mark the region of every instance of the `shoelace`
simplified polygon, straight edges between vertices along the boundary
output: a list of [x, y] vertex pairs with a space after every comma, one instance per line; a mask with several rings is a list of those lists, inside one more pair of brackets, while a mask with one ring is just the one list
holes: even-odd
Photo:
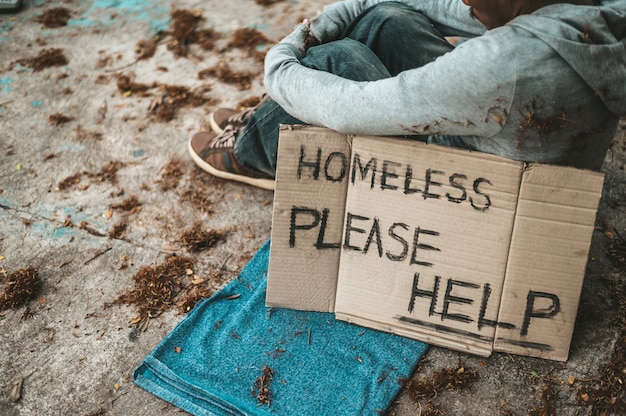
[[221, 134], [213, 139], [210, 144], [210, 148], [225, 148], [234, 147], [237, 136], [240, 130], [231, 125], [228, 125]]

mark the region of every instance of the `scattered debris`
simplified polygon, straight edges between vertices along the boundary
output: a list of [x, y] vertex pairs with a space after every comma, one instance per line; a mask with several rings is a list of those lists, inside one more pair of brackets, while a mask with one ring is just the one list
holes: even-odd
[[75, 134], [74, 139], [79, 142], [83, 142], [87, 140], [100, 140], [103, 138], [103, 134], [99, 132], [84, 129], [79, 123], [74, 130]]
[[125, 166], [125, 163], [117, 161], [111, 161], [103, 166], [98, 173], [91, 173], [87, 172], [85, 174], [93, 180], [97, 182], [109, 182], [113, 184], [117, 184], [117, 172], [121, 167]]
[[17, 60], [11, 64], [11, 66], [16, 63], [33, 69], [36, 72], [49, 67], [67, 65], [68, 61], [64, 54], [62, 49], [54, 48], [42, 50], [36, 57]]
[[117, 81], [117, 87], [121, 94], [126, 95], [134, 94], [140, 96], [145, 96], [149, 95], [149, 90], [157, 87], [156, 83], [149, 84], [151, 85], [145, 84], [137, 83], [132, 80], [130, 76], [126, 75], [119, 75]]
[[556, 395], [556, 393], [550, 384], [550, 382], [542, 387], [541, 392], [541, 398], [542, 404], [538, 407], [533, 408], [528, 411], [528, 416], [556, 416], [555, 406], [554, 402]]
[[92, 226], [92, 225], [85, 221], [82, 221], [79, 226], [80, 229], [86, 231], [90, 234], [97, 237], [105, 237], [105, 234], [104, 234]]
[[22, 390], [24, 378], [20, 377], [15, 381], [11, 390], [10, 396], [10, 400], [15, 403], [16, 402], [20, 400], [22, 396]]
[[103, 74], [99, 74], [96, 78], [94, 82], [99, 85], [104, 85], [108, 84], [110, 79], [109, 78], [107, 75]]
[[95, 411], [85, 415], [86, 416], [105, 416], [106, 414], [106, 410], [103, 408], [101, 408]]
[[38, 275], [38, 271], [34, 266], [20, 269], [5, 275], [5, 285], [4, 290], [0, 295], [0, 311], [19, 308], [37, 297], [41, 283]]
[[175, 298], [183, 286], [183, 280], [188, 276], [187, 271], [194, 267], [194, 260], [187, 257], [169, 256], [163, 264], [155, 266], [143, 266], [133, 277], [134, 287], [117, 297], [114, 301], [105, 304], [105, 307], [123, 304], [137, 306], [139, 316], [132, 322], [141, 325], [145, 325], [149, 319], [157, 317], [175, 304]]
[[253, 96], [247, 98], [240, 101], [236, 104], [236, 108], [242, 110], [247, 108], [254, 107], [259, 104], [262, 99], [262, 97], [257, 96]]
[[223, 36], [219, 33], [213, 29], [209, 28], [196, 31], [198, 37], [196, 43], [205, 51], [213, 49], [215, 46], [215, 41]]
[[48, 118], [49, 123], [54, 126], [60, 126], [64, 124], [74, 120], [74, 118], [60, 113], [51, 114]]
[[[581, 381], [581, 385], [577, 390], [578, 403], [582, 406], [588, 406], [592, 409], [589, 414], [596, 415], [619, 415], [626, 414], [626, 383], [624, 383], [624, 370], [626, 366], [626, 293], [623, 280], [618, 283], [611, 283], [610, 292], [614, 295], [615, 305], [615, 319], [611, 326], [619, 328], [619, 333], [611, 354], [607, 362], [601, 365], [597, 376]], [[625, 254], [624, 250], [625, 246], [621, 245], [621, 252], [622, 259]]]
[[138, 41], [135, 47], [136, 59], [139, 60], [143, 60], [148, 59], [154, 56], [158, 43], [159, 38], [155, 37], [149, 40], [142, 39]]
[[160, 184], [161, 191], [166, 191], [174, 189], [177, 187], [180, 180], [183, 175], [182, 167], [182, 161], [176, 158], [173, 158], [167, 163], [163, 166], [160, 180], [156, 182]]
[[[231, 36], [227, 45], [227, 48], [239, 48], [246, 49], [249, 56], [253, 57], [257, 62], [262, 63], [264, 62], [265, 56], [269, 48], [273, 42], [269, 39], [263, 33], [256, 29], [250, 28], [242, 28], [235, 31]], [[261, 45], [266, 45], [265, 48], [261, 48]]]
[[170, 85], [165, 84], [161, 85], [156, 83], [148, 84], [144, 84], [135, 82], [127, 75], [118, 75], [117, 85], [118, 89], [122, 95], [127, 96], [132, 94], [143, 97], [153, 95], [155, 89], [159, 95], [153, 99], [148, 108], [148, 113], [154, 115], [157, 120], [164, 121], [169, 121], [174, 118], [178, 109], [182, 107], [197, 107], [211, 102], [210, 98], [206, 96], [206, 92], [210, 91], [210, 86], [203, 85], [193, 90], [186, 86]]
[[[618, 269], [621, 273], [626, 273], [626, 241], [616, 232], [614, 232], [609, 245], [607, 254], [609, 258]], [[607, 233], [605, 231], [605, 236]]]
[[205, 19], [200, 12], [192, 11], [181, 9], [175, 9], [171, 14], [172, 28], [171, 26], [170, 33], [172, 39], [166, 47], [173, 52], [176, 57], [186, 57], [188, 54], [188, 46], [198, 40], [198, 36], [196, 29], [199, 23]]
[[132, 214], [136, 213], [141, 210], [141, 203], [136, 195], [134, 195], [124, 200], [120, 204], [111, 205], [111, 209], [122, 211]]
[[202, 212], [206, 214], [211, 214], [213, 211], [213, 207], [211, 201], [202, 193], [196, 190], [188, 189], [180, 197], [180, 201], [187, 202], [193, 205], [197, 209]]
[[500, 407], [499, 411], [501, 416], [516, 416], [512, 411], [509, 406], [507, 402], [504, 400], [502, 400], [501, 399], [499, 408]]
[[460, 391], [469, 386], [479, 379], [479, 375], [477, 371], [467, 368], [463, 365], [459, 365], [458, 368], [442, 369], [436, 372], [427, 380], [418, 380], [410, 379], [405, 383], [405, 387], [412, 397], [416, 400], [424, 398], [432, 398], [436, 396], [440, 390], [453, 390]]
[[182, 244], [187, 247], [188, 250], [194, 253], [212, 248], [219, 242], [223, 241], [228, 231], [222, 230], [207, 230], [203, 228], [202, 224], [198, 223], [192, 227], [181, 232], [180, 237]]
[[76, 173], [74, 174], [69, 176], [64, 179], [58, 184], [56, 189], [62, 191], [70, 188], [75, 185], [76, 185], [81, 182], [81, 173]]
[[121, 240], [128, 227], [128, 223], [125, 221], [121, 221], [115, 225], [112, 230], [108, 233], [109, 238]]
[[41, 15], [36, 18], [35, 21], [42, 24], [47, 28], [56, 28], [68, 25], [67, 22], [71, 17], [71, 11], [63, 7], [55, 7], [47, 10]]
[[[443, 408], [437, 403], [433, 401], [439, 394], [443, 390], [450, 390], [461, 391], [469, 387], [480, 378], [478, 372], [461, 364], [457, 368], [443, 369], [434, 372], [430, 378], [421, 380], [409, 379], [404, 382], [404, 388], [412, 399], [421, 407], [421, 415], [435, 416], [444, 414]], [[422, 403], [423, 399], [427, 402]]]
[[271, 5], [285, 0], [255, 0], [256, 3], [260, 5], [265, 6]]
[[198, 301], [209, 297], [214, 294], [215, 290], [212, 286], [208, 285], [204, 285], [198, 284], [199, 285], [194, 285], [186, 295], [185, 297], [180, 300], [178, 309], [182, 313], [188, 313], [194, 308]]
[[177, 111], [181, 107], [197, 107], [212, 101], [204, 94], [211, 89], [209, 86], [205, 85], [196, 90], [192, 90], [188, 87], [184, 86], [170, 85], [163, 85], [158, 88], [162, 95], [155, 98], [150, 104], [148, 109], [150, 113], [154, 115], [158, 120], [166, 122], [174, 119]]
[[104, 56], [99, 57], [95, 65], [95, 68], [104, 68], [110, 66], [113, 62], [113, 57], [106, 55], [102, 55]]
[[266, 364], [263, 368], [263, 373], [256, 379], [254, 383], [253, 394], [256, 394], [256, 397], [260, 404], [266, 404], [269, 408], [270, 404], [271, 396], [270, 385], [273, 378], [273, 370], [269, 367]]
[[437, 403], [432, 400], [429, 400], [424, 403], [419, 403], [419, 411], [418, 416], [441, 416], [445, 415], [445, 411], [441, 405]]
[[251, 88], [253, 79], [258, 75], [251, 71], [239, 71], [239, 72], [232, 70], [226, 62], [219, 62], [216, 66], [210, 67], [198, 72], [198, 79], [202, 80], [211, 77], [215, 77], [220, 81], [226, 83], [236, 85], [239, 90], [246, 90]]
[[70, 228], [74, 226], [74, 225], [71, 220], [71, 216], [69, 215], [67, 215], [62, 225], [62, 227], [68, 227]]
[[263, 33], [256, 29], [252, 28], [240, 28], [235, 31], [231, 36], [227, 44], [228, 48], [234, 47], [235, 48], [249, 48], [253, 50], [258, 46], [267, 44], [272, 43]]

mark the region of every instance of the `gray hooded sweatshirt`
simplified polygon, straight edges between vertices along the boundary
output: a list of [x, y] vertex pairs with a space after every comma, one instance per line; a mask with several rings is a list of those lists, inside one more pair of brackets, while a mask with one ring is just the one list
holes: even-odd
[[[265, 61], [265, 86], [270, 96], [290, 114], [306, 123], [329, 128], [347, 134], [390, 135], [428, 135], [447, 145], [445, 136], [459, 136], [466, 147], [518, 160], [570, 165], [581, 168], [599, 169], [614, 136], [620, 118], [626, 114], [626, 0], [604, 0], [599, 7], [558, 4], [544, 7], [531, 14], [519, 16], [502, 27], [487, 31], [481, 23], [470, 16], [469, 9], [461, 0], [400, 0], [428, 17], [444, 36], [462, 36], [471, 38], [440, 58], [420, 68], [406, 71], [392, 78], [369, 82], [358, 82], [302, 66], [299, 61], [306, 52], [304, 42], [309, 30], [303, 24], [269, 51]], [[344, 28], [364, 10], [386, 0], [347, 0], [327, 6], [311, 23], [310, 33], [323, 43], [338, 39]]]

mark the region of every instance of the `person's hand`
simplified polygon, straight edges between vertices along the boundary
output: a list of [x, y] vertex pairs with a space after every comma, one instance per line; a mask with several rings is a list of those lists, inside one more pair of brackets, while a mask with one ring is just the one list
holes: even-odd
[[319, 45], [320, 43], [316, 37], [314, 36], [310, 30], [310, 20], [305, 18], [302, 23], [303, 24], [309, 29], [308, 35], [305, 40], [305, 46], [307, 50], [311, 47]]

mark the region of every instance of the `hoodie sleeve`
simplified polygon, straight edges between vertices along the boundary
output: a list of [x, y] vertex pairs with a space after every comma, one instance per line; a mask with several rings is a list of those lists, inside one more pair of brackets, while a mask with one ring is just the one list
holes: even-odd
[[512, 53], [504, 40], [497, 36], [483, 36], [463, 43], [453, 51], [420, 68], [403, 72], [395, 77], [369, 82], [352, 81], [333, 74], [304, 67], [299, 62], [305, 52], [302, 43], [307, 34], [306, 26], [300, 25], [296, 30], [268, 52], [265, 63], [265, 85], [271, 97], [290, 114], [306, 123], [329, 128], [346, 134], [403, 135], [412, 134], [478, 136], [488, 138], [497, 134], [505, 123], [508, 116], [515, 91], [516, 69]]
[[405, 4], [420, 12], [431, 20], [437, 29], [445, 36], [458, 36], [471, 37], [483, 34], [487, 30], [479, 21], [470, 16], [469, 7], [465, 6], [461, 0], [344, 0], [325, 7], [322, 12], [311, 21], [311, 30], [313, 35], [322, 43], [338, 39], [353, 20], [367, 9], [381, 3], [388, 1], [393, 1]]

